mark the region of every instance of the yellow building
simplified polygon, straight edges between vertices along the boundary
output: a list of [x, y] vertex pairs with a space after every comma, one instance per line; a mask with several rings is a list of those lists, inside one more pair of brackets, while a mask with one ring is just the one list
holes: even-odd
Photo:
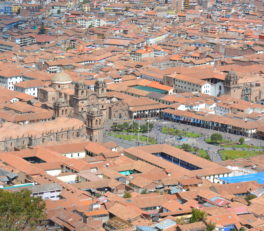
[[83, 6], [82, 7], [85, 12], [89, 12], [90, 10], [90, 4], [86, 3], [88, 4], [83, 4]]
[[21, 6], [19, 5], [13, 5], [12, 8], [12, 13], [16, 13], [20, 10], [18, 9], [21, 9]]
[[188, 9], [189, 7], [189, 0], [184, 0], [184, 9]]

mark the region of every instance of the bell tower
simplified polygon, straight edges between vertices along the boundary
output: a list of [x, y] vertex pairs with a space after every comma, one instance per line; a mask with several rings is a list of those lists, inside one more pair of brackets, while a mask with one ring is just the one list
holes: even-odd
[[106, 89], [106, 85], [105, 81], [101, 80], [97, 80], [99, 81], [96, 81], [94, 89], [97, 95], [98, 101], [98, 105], [99, 109], [102, 113], [103, 114], [103, 118], [106, 119], [107, 117], [107, 104]]
[[54, 104], [54, 115], [55, 117], [59, 117], [62, 116], [67, 117], [72, 115], [72, 109], [69, 104], [65, 99], [61, 98], [59, 98]]
[[90, 141], [97, 142], [102, 142], [103, 140], [103, 131], [104, 123], [103, 114], [100, 110], [100, 109], [95, 106], [91, 106], [87, 113], [87, 122], [86, 120], [87, 128], [87, 135], [90, 140]]
[[106, 83], [102, 80], [98, 80], [97, 82], [96, 80], [95, 87], [94, 87], [96, 94], [97, 92], [98, 97], [105, 97], [106, 89]]
[[87, 111], [87, 100], [88, 96], [87, 94], [87, 90], [84, 84], [85, 83], [79, 82], [75, 84], [74, 91], [73, 104], [74, 110], [74, 114], [78, 115], [83, 113]]
[[234, 90], [234, 89], [238, 87], [238, 78], [237, 74], [233, 71], [229, 71], [226, 76], [224, 82], [224, 89], [225, 94], [232, 95], [232, 93]]

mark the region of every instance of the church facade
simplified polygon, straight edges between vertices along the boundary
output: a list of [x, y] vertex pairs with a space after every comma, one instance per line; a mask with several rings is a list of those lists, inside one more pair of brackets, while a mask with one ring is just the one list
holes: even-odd
[[119, 101], [118, 102], [108, 99], [106, 95], [106, 85], [104, 81], [100, 80], [96, 81], [93, 91], [87, 88], [85, 84], [82, 82], [73, 83], [71, 78], [66, 72], [61, 72], [56, 74], [53, 78], [50, 86], [39, 89], [38, 97], [43, 106], [43, 107], [51, 109], [54, 111], [54, 117], [73, 117], [82, 120], [86, 125], [87, 136], [89, 140], [96, 142], [101, 142], [103, 138], [103, 130], [106, 119], [126, 119], [128, 116], [128, 111], [123, 110], [128, 110], [126, 106], [123, 102]]
[[229, 95], [235, 98], [238, 98], [247, 101], [254, 102], [258, 102], [264, 98], [264, 82], [261, 77], [253, 81], [252, 80], [251, 78], [239, 78], [237, 74], [233, 71], [229, 71], [226, 76], [224, 82], [224, 91], [226, 95]]

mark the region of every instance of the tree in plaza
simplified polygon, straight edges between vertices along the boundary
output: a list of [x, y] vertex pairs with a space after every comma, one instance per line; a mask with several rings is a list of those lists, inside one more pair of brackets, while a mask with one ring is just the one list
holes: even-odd
[[148, 132], [148, 124], [146, 123], [140, 126], [140, 130], [143, 134], [144, 133]]
[[246, 142], [245, 141], [244, 137], [241, 137], [239, 140], [239, 144], [242, 145]]
[[122, 128], [123, 126], [123, 130], [128, 130], [129, 128], [129, 124], [126, 122], [124, 122]]
[[192, 215], [190, 219], [190, 223], [192, 223], [200, 221], [204, 221], [206, 217], [206, 213], [205, 212], [195, 208], [193, 208], [192, 211]]
[[4, 190], [0, 190], [0, 231], [19, 231], [28, 230], [33, 229], [31, 230], [36, 230], [36, 228], [41, 222], [45, 217], [45, 202], [41, 198], [33, 197], [31, 196], [31, 192], [27, 190], [24, 190], [16, 192], [11, 192]]
[[192, 150], [192, 146], [191, 146], [188, 144], [182, 144], [181, 146], [181, 150], [182, 149], [187, 152], [191, 152]]
[[210, 138], [212, 142], [218, 143], [222, 141], [223, 139], [222, 135], [218, 133], [213, 133], [215, 134], [212, 134]]
[[111, 127], [111, 130], [116, 131], [118, 129], [117, 126], [118, 124], [117, 123], [113, 123]]
[[153, 123], [149, 123], [148, 121], [149, 125], [148, 124], [149, 128], [149, 132], [150, 131], [152, 130], [154, 126]]
[[130, 126], [130, 128], [129, 129], [133, 132], [137, 132], [139, 128], [139, 124], [138, 123], [134, 121]]

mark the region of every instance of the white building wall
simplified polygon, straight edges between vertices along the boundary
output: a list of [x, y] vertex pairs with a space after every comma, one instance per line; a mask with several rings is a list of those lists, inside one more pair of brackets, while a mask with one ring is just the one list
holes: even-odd
[[16, 76], [8, 78], [7, 83], [7, 88], [10, 90], [14, 90], [14, 85], [18, 83], [23, 81], [23, 77], [19, 76]]
[[67, 153], [63, 155], [68, 158], [72, 158], [76, 159], [85, 158], [86, 156], [86, 155], [85, 151], [81, 152], [77, 152]]
[[56, 176], [60, 175], [62, 171], [60, 170], [62, 169], [57, 169], [53, 170], [47, 170], [46, 172], [47, 174], [52, 176]]
[[51, 73], [57, 73], [61, 71], [63, 69], [61, 67], [57, 66], [51, 66], [49, 67], [48, 68], [48, 72]]
[[209, 83], [207, 83], [203, 85], [202, 84], [201, 93], [211, 95], [212, 89], [211, 88], [211, 84]]
[[24, 93], [25, 91], [25, 93], [33, 96], [36, 97], [38, 96], [38, 87], [34, 87], [30, 88], [25, 89]]
[[38, 96], [38, 87], [27, 88], [23, 88], [15, 86], [15, 89], [13, 90], [20, 92], [36, 97]]
[[59, 195], [60, 196], [61, 191], [49, 191], [51, 192], [38, 193], [34, 193], [33, 196], [36, 197], [40, 197], [44, 200], [49, 200], [47, 199], [54, 200], [58, 200], [60, 199]]
[[240, 176], [244, 175], [257, 173], [258, 172], [252, 169], [243, 168], [235, 166], [228, 166], [226, 167], [232, 171], [230, 175], [231, 176]]
[[223, 82], [219, 82], [215, 84], [211, 84], [211, 94], [209, 94], [216, 97], [224, 94], [224, 87]]
[[77, 175], [75, 174], [71, 174], [73, 175], [59, 176], [56, 178], [66, 183], [71, 183], [76, 181], [77, 177]]

